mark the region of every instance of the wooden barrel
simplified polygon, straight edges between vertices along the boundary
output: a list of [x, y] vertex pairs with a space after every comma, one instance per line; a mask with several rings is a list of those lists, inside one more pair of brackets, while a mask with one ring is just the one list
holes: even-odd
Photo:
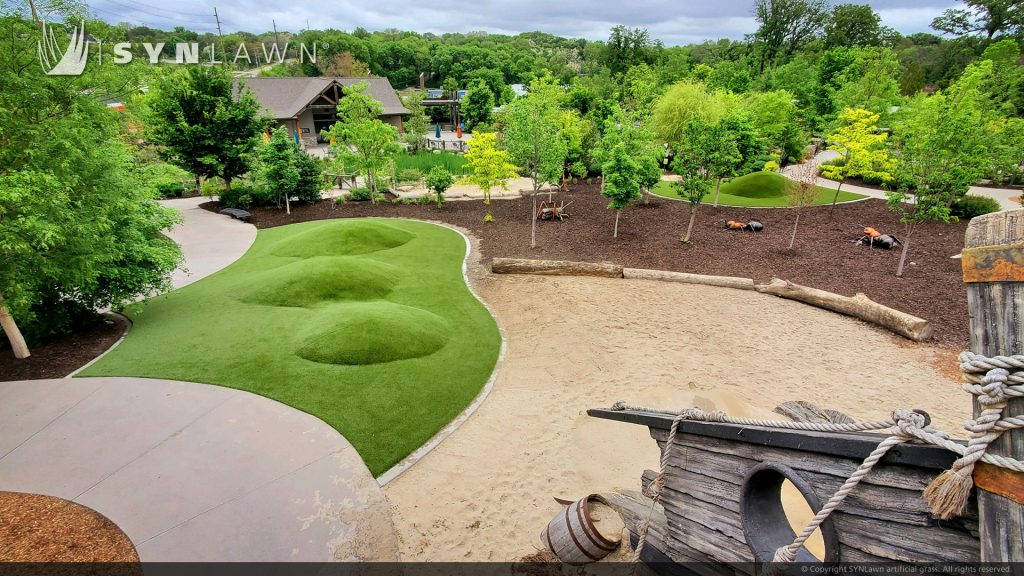
[[[576, 501], [572, 502], [555, 499], [566, 507], [551, 520], [540, 535], [542, 543], [564, 563], [577, 565], [598, 561], [619, 547], [623, 522], [599, 495], [593, 494]], [[597, 503], [601, 510], [601, 519], [596, 522], [591, 513], [593, 503]]]

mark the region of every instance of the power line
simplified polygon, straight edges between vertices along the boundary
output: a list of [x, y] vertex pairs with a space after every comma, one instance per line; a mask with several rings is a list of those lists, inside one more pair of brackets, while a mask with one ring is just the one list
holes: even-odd
[[105, 0], [117, 3], [126, 3], [146, 8], [182, 15], [197, 17], [204, 17], [209, 18], [209, 14], [186, 12], [168, 9], [143, 3], [136, 0]]
[[159, 13], [150, 11], [124, 3], [122, 0], [102, 0], [106, 3], [110, 3], [119, 6], [124, 9], [149, 15], [161, 18], [167, 18], [171, 17], [176, 18], [183, 16], [190, 18], [200, 17], [205, 18], [210, 18], [210, 15], [198, 15], [187, 13], [176, 13], [172, 11], [167, 11], [167, 14]]

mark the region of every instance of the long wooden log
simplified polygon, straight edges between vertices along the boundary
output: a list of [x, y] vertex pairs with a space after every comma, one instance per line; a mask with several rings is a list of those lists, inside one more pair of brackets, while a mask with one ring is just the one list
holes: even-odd
[[607, 263], [596, 263], [565, 261], [504, 258], [495, 258], [492, 262], [491, 271], [498, 274], [524, 274], [585, 276], [623, 278], [623, 266]]
[[795, 300], [850, 316], [875, 324], [912, 340], [920, 342], [931, 338], [933, 331], [932, 326], [928, 321], [874, 302], [861, 292], [850, 298], [822, 290], [803, 286], [776, 278], [769, 283], [756, 286], [758, 292]]
[[627, 279], [638, 279], [663, 281], [723, 287], [745, 290], [755, 290], [755, 284], [752, 279], [739, 277], [702, 275], [659, 270], [623, 268], [623, 277]]

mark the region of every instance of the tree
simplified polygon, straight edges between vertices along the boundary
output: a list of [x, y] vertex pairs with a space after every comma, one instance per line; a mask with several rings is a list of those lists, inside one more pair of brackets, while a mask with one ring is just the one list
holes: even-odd
[[887, 184], [892, 181], [896, 163], [886, 147], [887, 133], [878, 131], [877, 124], [879, 115], [862, 108], [855, 109], [847, 108], [840, 115], [840, 125], [835, 132], [826, 137], [830, 149], [840, 153], [841, 162], [822, 166], [823, 176], [839, 181], [830, 210], [830, 218], [838, 199], [842, 185], [847, 177], [859, 177]]
[[657, 102], [651, 124], [658, 136], [668, 142], [678, 142], [682, 140], [691, 120], [695, 118], [707, 123], [717, 123], [725, 114], [728, 106], [725, 100], [719, 93], [709, 92], [703, 84], [684, 81], [671, 86]]
[[260, 136], [271, 123], [271, 119], [263, 115], [256, 99], [246, 90], [236, 99], [231, 74], [227, 68], [219, 66], [185, 66], [170, 74], [159, 77], [150, 87], [146, 128], [149, 139], [159, 146], [159, 153], [162, 158], [196, 175], [197, 193], [203, 177], [220, 176], [229, 190], [233, 179], [248, 172], [253, 162], [253, 153], [260, 143]]
[[404, 136], [405, 141], [413, 152], [419, 151], [423, 143], [424, 137], [427, 133], [430, 126], [430, 119], [425, 112], [425, 108], [422, 103], [424, 96], [421, 92], [415, 92], [410, 95], [403, 98], [403, 104], [410, 113], [404, 122], [405, 131]]
[[891, 107], [901, 102], [899, 82], [900, 64], [894, 51], [888, 48], [869, 48], [850, 49], [853, 61], [835, 79], [838, 85], [832, 96], [832, 103], [836, 110], [847, 108], [865, 108], [886, 117]]
[[608, 208], [615, 210], [615, 220], [613, 237], [617, 238], [619, 219], [622, 210], [632, 201], [640, 197], [642, 189], [643, 169], [633, 156], [633, 152], [622, 142], [617, 142], [606, 154], [606, 159], [601, 168], [604, 175], [604, 183], [601, 193], [610, 200]]
[[715, 182], [714, 204], [717, 208], [722, 179], [734, 174], [743, 160], [738, 145], [736, 135], [727, 123], [722, 121], [712, 124], [695, 119], [688, 125], [684, 139], [673, 145], [676, 151], [676, 156], [672, 169], [686, 180], [697, 178]]
[[763, 140], [769, 153], [776, 154], [780, 163], [785, 162], [789, 157], [798, 158], [802, 153], [807, 141], [798, 107], [794, 102], [794, 95], [785, 89], [766, 92], [758, 92], [745, 95], [743, 109], [753, 127]]
[[551, 83], [534, 82], [528, 95], [510, 104], [505, 115], [504, 145], [511, 159], [532, 181], [531, 248], [536, 248], [537, 194], [544, 183], [557, 185], [564, 172], [564, 164], [567, 153], [565, 143], [560, 134], [562, 115], [559, 106], [560, 87]]
[[346, 77], [367, 77], [371, 76], [370, 70], [366, 64], [359, 60], [350, 51], [343, 51], [333, 56], [328, 62], [323, 71], [325, 76]]
[[988, 40], [1004, 35], [1018, 35], [1024, 28], [1024, 1], [1018, 0], [964, 0], [965, 8], [952, 8], [947, 10], [940, 16], [933, 20], [931, 26], [938, 31], [955, 36], [982, 35]]
[[639, 64], [651, 61], [654, 48], [647, 30], [642, 28], [629, 28], [622, 25], [618, 25], [612, 28], [608, 41], [605, 46], [605, 53], [604, 58], [605, 64], [613, 74], [620, 74]]
[[435, 193], [437, 206], [439, 207], [443, 206], [445, 191], [451, 187], [454, 182], [452, 174], [443, 166], [438, 165], [431, 168], [424, 180], [424, 183], [427, 188]]
[[460, 110], [465, 123], [465, 130], [471, 130], [475, 127], [488, 121], [495, 104], [494, 96], [490, 89], [481, 79], [474, 83], [461, 101]]
[[371, 202], [375, 203], [378, 194], [377, 181], [377, 173], [385, 167], [401, 149], [397, 141], [397, 128], [378, 119], [383, 112], [383, 105], [367, 93], [368, 85], [364, 82], [343, 88], [343, 96], [337, 106], [338, 121], [324, 132], [332, 141], [331, 148], [343, 164], [365, 174], [371, 196]]
[[833, 7], [830, 17], [824, 28], [825, 36], [825, 47], [830, 48], [841, 46], [877, 46], [881, 44], [882, 38], [881, 18], [870, 5], [840, 4]]
[[0, 42], [5, 56], [0, 61], [0, 152], [0, 324], [17, 358], [27, 357], [30, 351], [26, 344], [49, 336], [66, 333], [98, 318], [97, 310], [120, 307], [141, 295], [152, 294], [169, 287], [169, 276], [181, 260], [180, 249], [163, 235], [178, 219], [173, 210], [158, 205], [149, 186], [139, 185], [140, 173], [136, 158], [122, 140], [122, 117], [111, 113], [95, 94], [137, 90], [142, 81], [133, 68], [88, 66], [81, 76], [56, 79], [40, 73], [36, 45], [38, 31], [29, 20], [0, 14]]
[[687, 201], [690, 206], [690, 216], [689, 221], [685, 235], [680, 240], [685, 244], [689, 244], [696, 216], [703, 199], [711, 191], [711, 181], [704, 176], [698, 173], [684, 175], [683, 180], [673, 183], [677, 190], [677, 193]]
[[795, 220], [788, 249], [793, 249], [801, 215], [804, 208], [813, 204], [817, 190], [817, 167], [813, 161], [809, 161], [796, 167], [794, 181], [787, 183], [788, 202], [795, 210]]
[[517, 176], [516, 167], [512, 162], [507, 151], [497, 148], [497, 135], [492, 132], [474, 132], [472, 138], [469, 142], [465, 157], [472, 171], [466, 179], [469, 183], [477, 185], [484, 194], [484, 205], [490, 205], [490, 190], [498, 186], [507, 189], [507, 180]]
[[755, 7], [755, 18], [760, 26], [754, 35], [754, 40], [760, 51], [760, 70], [764, 71], [768, 64], [775, 61], [780, 56], [789, 57], [820, 33], [828, 14], [828, 0], [757, 0]]
[[323, 184], [322, 174], [317, 161], [300, 149], [283, 126], [274, 130], [268, 143], [260, 149], [260, 163], [259, 178], [268, 192], [269, 197], [280, 205], [283, 199], [287, 211], [290, 215], [290, 198], [296, 198], [303, 202], [313, 202], [319, 200]]

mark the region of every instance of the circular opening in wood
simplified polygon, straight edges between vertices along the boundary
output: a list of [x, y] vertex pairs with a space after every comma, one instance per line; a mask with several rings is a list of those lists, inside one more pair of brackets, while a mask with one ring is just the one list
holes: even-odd
[[[763, 463], [752, 468], [745, 478], [741, 495], [741, 520], [746, 540], [757, 562], [771, 562], [777, 549], [790, 544], [822, 505], [811, 486], [789, 467], [780, 464]], [[839, 561], [838, 536], [831, 519], [827, 519], [798, 552], [796, 562], [817, 562], [834, 563]]]

